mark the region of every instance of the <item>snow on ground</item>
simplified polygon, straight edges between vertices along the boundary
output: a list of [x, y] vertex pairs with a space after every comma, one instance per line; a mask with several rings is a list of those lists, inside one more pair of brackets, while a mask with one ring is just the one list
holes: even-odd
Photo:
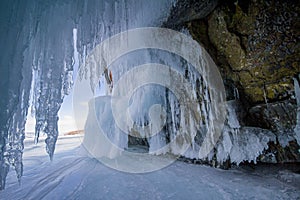
[[190, 164], [178, 161], [167, 167], [154, 172], [141, 174], [133, 174], [116, 171], [105, 166], [96, 160], [83, 155], [80, 146], [82, 140], [82, 136], [74, 135], [76, 136], [66, 136], [60, 137], [57, 143], [56, 152], [53, 160], [51, 163], [45, 152], [44, 141], [40, 141], [39, 145], [34, 145], [32, 138], [25, 141], [24, 164], [24, 173], [20, 186], [16, 178], [15, 173], [12, 169], [7, 178], [6, 189], [0, 192], [0, 199], [73, 199], [300, 199], [300, 175], [287, 170], [270, 170], [266, 168], [259, 169], [259, 171], [243, 169], [222, 170], [200, 165]]

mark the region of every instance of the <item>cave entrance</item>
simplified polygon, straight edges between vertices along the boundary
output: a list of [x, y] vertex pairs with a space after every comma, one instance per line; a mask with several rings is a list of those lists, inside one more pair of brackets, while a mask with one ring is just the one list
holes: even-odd
[[131, 135], [128, 135], [128, 151], [135, 152], [144, 153], [148, 153], [149, 151], [149, 144], [147, 138], [136, 137]]

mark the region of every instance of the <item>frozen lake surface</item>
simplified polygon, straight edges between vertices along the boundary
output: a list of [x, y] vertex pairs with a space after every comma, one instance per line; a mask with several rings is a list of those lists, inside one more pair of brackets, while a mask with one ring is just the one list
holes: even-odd
[[217, 169], [207, 166], [190, 164], [178, 161], [167, 167], [154, 172], [141, 174], [133, 174], [121, 172], [109, 168], [102, 164], [98, 160], [87, 157], [83, 154], [80, 145], [82, 141], [82, 136], [63, 136], [58, 139], [54, 159], [51, 163], [48, 156], [45, 152], [45, 148], [44, 141], [40, 141], [39, 145], [35, 145], [32, 138], [25, 139], [24, 164], [24, 173], [22, 178], [21, 185], [19, 185], [13, 170], [10, 170], [6, 184], [6, 189], [0, 192], [0, 199], [102, 199], [300, 199], [300, 174], [298, 174], [286, 169], [278, 169], [271, 166], [257, 167], [257, 169], [245, 168], [226, 170]]

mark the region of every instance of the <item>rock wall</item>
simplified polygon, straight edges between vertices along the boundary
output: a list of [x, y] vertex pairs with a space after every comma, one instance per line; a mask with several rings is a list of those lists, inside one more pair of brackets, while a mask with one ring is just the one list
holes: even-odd
[[[264, 0], [233, 1], [219, 2], [213, 1], [217, 6], [208, 5], [209, 9], [199, 11], [199, 15], [184, 14], [179, 8], [202, 8], [192, 0], [188, 1], [179, 1], [171, 13], [172, 17], [166, 22], [166, 27], [178, 28], [185, 27], [189, 30], [194, 39], [204, 46], [210, 54], [218, 66], [222, 75], [227, 92], [227, 100], [236, 99], [237, 91], [242, 108], [240, 115], [240, 123], [244, 126], [258, 127], [272, 131], [276, 136], [276, 141], [269, 143], [269, 147], [260, 158], [262, 161], [271, 162], [267, 158], [270, 153], [276, 155], [276, 162], [295, 161], [300, 161], [300, 150], [299, 145], [294, 137], [296, 131], [297, 115], [297, 105], [294, 88], [294, 80], [300, 73], [300, 46], [299, 42], [300, 36], [300, 23], [299, 19], [300, 7], [300, 1]], [[202, 0], [202, 6], [207, 5]], [[180, 15], [173, 13], [177, 10]]]

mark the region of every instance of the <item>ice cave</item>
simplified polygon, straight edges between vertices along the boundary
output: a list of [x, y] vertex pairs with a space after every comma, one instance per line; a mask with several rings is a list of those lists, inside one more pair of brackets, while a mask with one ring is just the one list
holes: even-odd
[[[27, 0], [0, 1], [0, 67], [1, 107], [0, 124], [0, 199], [187, 199], [278, 199], [300, 199], [300, 82], [299, 13], [300, 5], [298, 1], [262, 0], [229, 1], [207, 0], [110, 0]], [[74, 124], [67, 132], [64, 123], [67, 119]], [[32, 121], [32, 131], [28, 128]]]

